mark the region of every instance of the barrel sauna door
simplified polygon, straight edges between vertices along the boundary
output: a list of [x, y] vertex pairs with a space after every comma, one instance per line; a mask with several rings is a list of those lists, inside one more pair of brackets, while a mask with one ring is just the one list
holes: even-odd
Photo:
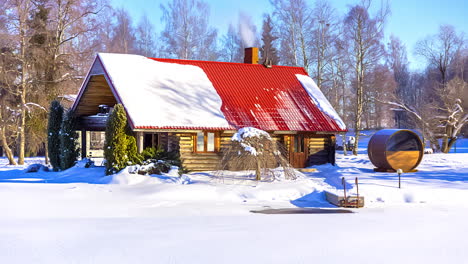
[[290, 164], [295, 168], [304, 168], [306, 164], [307, 158], [307, 153], [308, 147], [307, 149], [308, 140], [305, 136], [301, 134], [299, 134], [291, 136], [290, 155]]

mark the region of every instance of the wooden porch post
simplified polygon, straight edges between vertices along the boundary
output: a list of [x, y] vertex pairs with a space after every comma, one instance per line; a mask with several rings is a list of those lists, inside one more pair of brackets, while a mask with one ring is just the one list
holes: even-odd
[[143, 132], [137, 132], [136, 135], [137, 145], [137, 149], [140, 154], [143, 150], [143, 142], [144, 144], [143, 136]]
[[329, 156], [329, 161], [334, 167], [336, 163], [336, 136], [334, 135], [333, 134], [330, 138]]
[[81, 132], [81, 158], [83, 159], [87, 157], [86, 154], [87, 147], [87, 143], [86, 136], [87, 134], [85, 129], [82, 129]]

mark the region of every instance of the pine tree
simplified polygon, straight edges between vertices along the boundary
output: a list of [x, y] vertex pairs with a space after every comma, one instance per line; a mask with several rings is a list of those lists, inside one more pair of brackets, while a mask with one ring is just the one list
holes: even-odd
[[61, 169], [65, 170], [73, 166], [77, 160], [79, 155], [79, 150], [77, 146], [77, 142], [78, 134], [75, 130], [76, 120], [73, 115], [73, 111], [68, 111], [64, 116], [61, 127], [60, 136], [61, 165]]
[[59, 171], [61, 163], [60, 162], [60, 132], [62, 121], [64, 111], [62, 106], [59, 102], [54, 100], [51, 104], [49, 113], [48, 126], [48, 151], [51, 165], [53, 166], [54, 171]]
[[106, 160], [106, 174], [109, 175], [118, 172], [130, 164], [135, 164], [141, 162], [141, 158], [137, 151], [136, 140], [128, 126], [126, 114], [124, 108], [121, 104], [116, 104], [108, 119], [105, 132], [106, 140], [104, 152], [104, 156]]
[[278, 39], [278, 37], [273, 35], [273, 26], [271, 18], [269, 15], [266, 15], [263, 21], [262, 32], [262, 41], [263, 43], [261, 51], [261, 55], [262, 59], [261, 60], [265, 63], [267, 59], [272, 65], [277, 65], [279, 61], [278, 53], [273, 42]]

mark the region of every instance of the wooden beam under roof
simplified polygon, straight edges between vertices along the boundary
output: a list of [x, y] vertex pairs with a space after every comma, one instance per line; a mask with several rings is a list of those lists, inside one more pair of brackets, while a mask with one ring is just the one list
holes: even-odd
[[87, 116], [97, 114], [99, 105], [104, 104], [113, 107], [117, 102], [104, 76], [105, 75], [94, 75], [90, 77], [90, 78], [86, 86], [85, 90], [78, 103], [75, 110], [75, 116], [79, 117], [82, 116]]

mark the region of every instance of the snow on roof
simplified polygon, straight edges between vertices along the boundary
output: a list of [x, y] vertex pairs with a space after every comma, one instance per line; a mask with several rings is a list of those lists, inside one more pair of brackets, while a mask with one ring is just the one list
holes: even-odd
[[163, 62], [156, 61], [139, 55], [100, 53], [98, 55], [113, 85], [126, 109], [129, 116], [135, 128], [153, 128], [158, 124], [168, 127], [231, 128], [221, 111], [222, 101], [212, 84], [203, 70], [197, 66]]
[[313, 80], [313, 79], [306, 75], [296, 74], [297, 79], [298, 79], [304, 88], [308, 93], [318, 108], [327, 115], [335, 121], [341, 129], [345, 130], [346, 126], [342, 120], [329, 102], [326, 98]]

